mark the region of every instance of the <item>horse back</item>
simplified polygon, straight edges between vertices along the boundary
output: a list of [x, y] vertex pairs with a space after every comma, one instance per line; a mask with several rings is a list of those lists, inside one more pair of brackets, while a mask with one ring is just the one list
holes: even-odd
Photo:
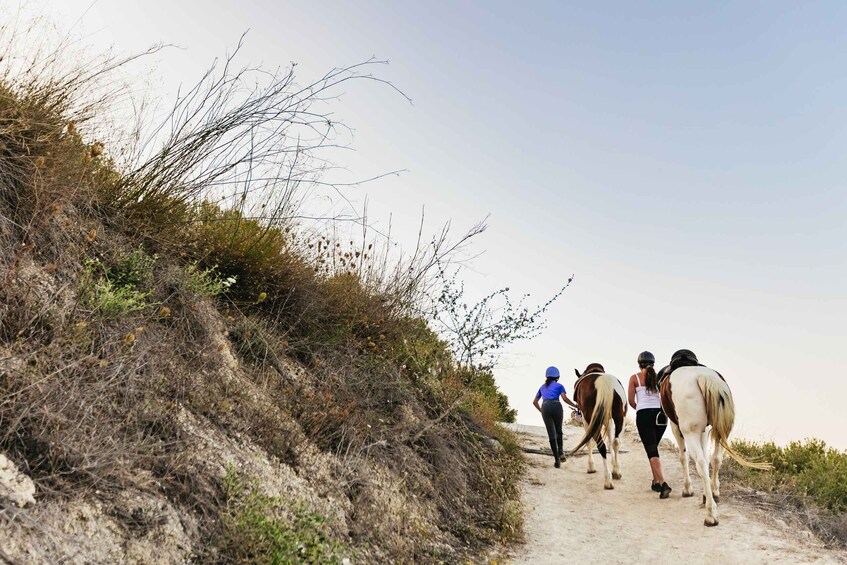
[[718, 379], [725, 382], [722, 376], [715, 371], [703, 366], [683, 366], [673, 371], [662, 383], [660, 389], [660, 399], [663, 411], [674, 424], [680, 426], [680, 416], [687, 421], [702, 421], [703, 425], [707, 425], [704, 394], [699, 381], [703, 378], [710, 379]]

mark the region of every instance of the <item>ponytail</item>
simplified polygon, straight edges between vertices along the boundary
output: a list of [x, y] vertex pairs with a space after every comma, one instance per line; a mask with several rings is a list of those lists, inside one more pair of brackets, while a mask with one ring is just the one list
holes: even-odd
[[545, 388], [549, 386], [550, 383], [557, 380], [557, 378], [555, 377], [547, 377], [545, 381], [544, 386]]
[[654, 369], [653, 365], [648, 365], [645, 369], [645, 386], [648, 391], [653, 392], [658, 392], [657, 372]]

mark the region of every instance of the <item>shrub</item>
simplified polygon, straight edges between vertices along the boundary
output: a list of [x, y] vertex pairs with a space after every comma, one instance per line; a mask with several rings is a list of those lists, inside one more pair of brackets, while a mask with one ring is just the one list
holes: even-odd
[[733, 445], [744, 455], [751, 458], [768, 462], [773, 465], [773, 471], [769, 473], [756, 472], [730, 463], [731, 472], [743, 482], [761, 490], [784, 492], [810, 496], [818, 505], [833, 511], [847, 511], [847, 452], [837, 450], [827, 447], [823, 441], [816, 439], [808, 439], [802, 442], [795, 441], [782, 448], [771, 442], [762, 443], [735, 441]]
[[761, 443], [735, 440], [732, 445], [745, 457], [770, 462], [774, 469], [768, 473], [759, 472], [740, 466], [730, 459], [725, 466], [727, 474], [742, 484], [756, 490], [759, 496], [772, 501], [765, 503], [786, 509], [794, 509], [799, 520], [815, 532], [829, 545], [837, 547], [847, 547], [847, 452], [827, 447], [823, 441], [816, 439], [808, 439], [801, 442], [795, 441], [783, 447], [770, 442]]
[[292, 503], [280, 497], [271, 497], [261, 493], [255, 484], [249, 484], [230, 468], [224, 479], [227, 512], [224, 516], [224, 536], [223, 545], [231, 563], [270, 564], [309, 563], [314, 564], [340, 564], [344, 557], [351, 555], [350, 551], [340, 543], [333, 541], [327, 532], [327, 519], [310, 510], [305, 503]]
[[127, 314], [143, 310], [147, 307], [146, 300], [150, 294], [140, 292], [132, 288], [123, 286], [116, 286], [109, 280], [104, 278], [96, 281], [92, 290], [91, 305], [95, 312], [106, 318], [118, 318]]
[[195, 294], [202, 297], [215, 297], [222, 294], [228, 290], [237, 280], [235, 276], [231, 276], [224, 278], [219, 274], [216, 265], [205, 269], [201, 268], [196, 262], [189, 265], [185, 268], [185, 273], [186, 277], [185, 281], [186, 289]]
[[82, 293], [87, 294], [89, 304], [94, 312], [107, 318], [118, 318], [127, 314], [145, 309], [148, 305], [147, 300], [152, 293], [143, 289], [149, 287], [152, 281], [152, 270], [157, 257], [149, 257], [139, 248], [127, 254], [119, 257], [113, 264], [106, 266], [97, 259], [87, 260], [82, 279]]

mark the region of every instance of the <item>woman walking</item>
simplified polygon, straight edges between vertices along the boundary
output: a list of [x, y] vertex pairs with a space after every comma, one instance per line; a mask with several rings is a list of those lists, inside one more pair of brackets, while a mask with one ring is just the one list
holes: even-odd
[[664, 480], [658, 449], [658, 445], [667, 425], [667, 419], [661, 408], [657, 376], [654, 369], [655, 359], [654, 355], [647, 350], [638, 355], [639, 372], [631, 376], [629, 384], [628, 397], [629, 403], [636, 411], [636, 423], [640, 438], [648, 457], [653, 477], [651, 487], [653, 491], [660, 493], [660, 499], [668, 498], [672, 490], [670, 486]]
[[[539, 389], [532, 404], [538, 409], [542, 416], [547, 431], [551, 449], [555, 458], [554, 466], [559, 469], [563, 452], [563, 437], [562, 433], [563, 411], [559, 398], [574, 408], [579, 407], [567, 397], [565, 387], [558, 382], [560, 375], [559, 370], [554, 366], [546, 368], [545, 377], [545, 382]], [[539, 405], [539, 399], [543, 399], [543, 403]]]

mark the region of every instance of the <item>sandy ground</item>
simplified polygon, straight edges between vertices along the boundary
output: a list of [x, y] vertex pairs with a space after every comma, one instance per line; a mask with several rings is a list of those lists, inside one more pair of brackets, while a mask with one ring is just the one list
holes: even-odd
[[[569, 458], [559, 470], [552, 466], [552, 457], [528, 454], [529, 469], [522, 488], [526, 514], [527, 543], [512, 557], [515, 564], [580, 563], [644, 563], [648, 564], [695, 563], [728, 565], [738, 563], [798, 564], [805, 563], [847, 563], [847, 553], [827, 550], [810, 532], [794, 530], [783, 521], [733, 501], [725, 480], [719, 511], [720, 525], [712, 528], [704, 527], [705, 510], [700, 507], [702, 487], [691, 464], [695, 497], [681, 498], [682, 475], [673, 440], [664, 440], [661, 454], [667, 482], [675, 489], [668, 500], [661, 500], [650, 489], [650, 470], [641, 444], [629, 434], [625, 431], [621, 461], [623, 478], [615, 483], [615, 490], [604, 491], [601, 458], [595, 454], [596, 474], [586, 474], [587, 462], [584, 454]], [[521, 444], [527, 447], [549, 448], [543, 427], [519, 426]], [[576, 445], [581, 435], [581, 428], [565, 426], [565, 447]]]

